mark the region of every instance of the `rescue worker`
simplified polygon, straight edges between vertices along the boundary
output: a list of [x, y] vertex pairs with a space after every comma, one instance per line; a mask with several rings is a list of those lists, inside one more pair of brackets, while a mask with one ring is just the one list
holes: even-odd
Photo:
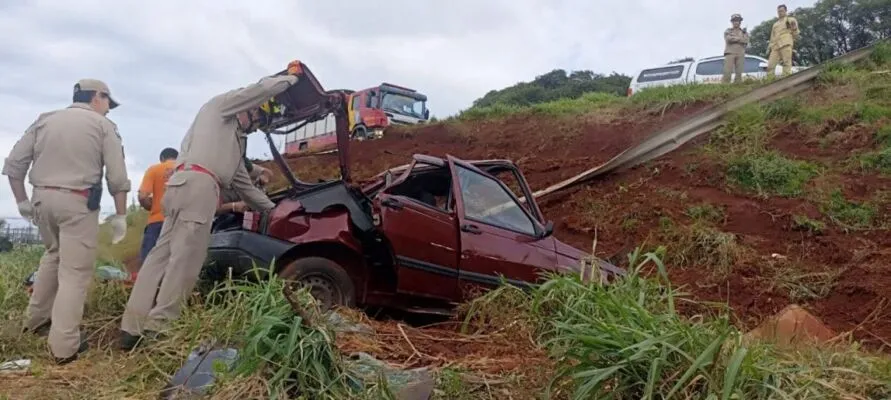
[[[107, 113], [119, 105], [111, 96], [108, 86], [100, 80], [82, 79], [74, 85], [73, 103], [66, 108], [40, 114], [13, 147], [5, 161], [2, 173], [7, 176], [21, 215], [36, 222], [46, 249], [40, 261], [23, 331], [41, 335], [48, 330], [49, 347], [57, 363], [65, 364], [77, 359], [79, 354], [88, 350], [88, 344], [81, 338], [80, 326], [88, 289], [94, 273], [99, 222], [99, 200], [101, 196], [101, 180], [104, 166], [109, 193], [114, 197], [116, 213], [110, 220], [114, 243], [120, 242], [126, 234], [127, 195], [131, 188], [125, 165], [122, 141], [115, 124], [106, 117]], [[33, 187], [33, 199], [29, 200], [25, 189], [24, 180], [30, 166], [29, 180]]]
[[[150, 212], [144, 232], [140, 252], [140, 263], [144, 262], [148, 253], [155, 245], [161, 230], [164, 218], [161, 202], [165, 191], [168, 178], [172, 175], [178, 153], [177, 149], [166, 148], [161, 151], [158, 163], [151, 166], [145, 171], [138, 193], [138, 200], [141, 206]], [[138, 271], [130, 271], [132, 277]]]
[[[232, 189], [223, 189], [220, 195], [220, 205], [216, 212], [217, 215], [232, 212], [242, 213], [248, 210], [248, 206], [241, 198], [238, 192]], [[273, 173], [268, 169], [254, 164], [246, 157], [244, 157], [245, 167], [252, 182], [252, 184], [262, 190], [264, 189], [271, 179]]]
[[778, 20], [773, 24], [768, 46], [769, 52], [767, 71], [767, 77], [771, 78], [775, 77], [775, 71], [778, 62], [782, 62], [782, 75], [785, 76], [791, 74], [794, 41], [800, 38], [800, 32], [798, 22], [795, 18], [787, 15], [787, 9], [785, 5], [779, 5], [777, 9]]
[[297, 82], [300, 66], [298, 60], [288, 64], [287, 75], [263, 78], [259, 82], [215, 96], [202, 106], [183, 140], [174, 173], [169, 179], [162, 204], [165, 217], [161, 233], [156, 245], [148, 254], [134, 285], [122, 319], [120, 343], [122, 349], [129, 350], [135, 347], [143, 337], [153, 338], [173, 320], [180, 316], [182, 302], [186, 301], [195, 285], [206, 256], [212, 220], [219, 204], [221, 188], [233, 188], [254, 210], [263, 211], [272, 209], [274, 205], [263, 192], [252, 184], [243, 161], [247, 135], [255, 131], [263, 118], [268, 116], [259, 108], [274, 96], [281, 93]]
[[743, 19], [740, 14], [732, 14], [731, 19], [732, 27], [725, 30], [724, 35], [725, 45], [722, 83], [731, 83], [731, 74], [735, 72], [735, 77], [734, 82], [741, 83], [744, 70], [746, 48], [749, 42], [749, 35], [746, 29], [739, 27]]

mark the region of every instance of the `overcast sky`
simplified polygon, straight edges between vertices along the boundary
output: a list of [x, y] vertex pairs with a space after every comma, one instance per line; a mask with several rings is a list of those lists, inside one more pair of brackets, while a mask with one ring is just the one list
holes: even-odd
[[[214, 94], [249, 84], [263, 76], [283, 70], [290, 59], [299, 59], [308, 65], [326, 88], [362, 89], [385, 81], [414, 88], [428, 95], [432, 114], [443, 118], [469, 106], [473, 100], [492, 90], [529, 80], [554, 68], [631, 74], [644, 67], [661, 64], [680, 57], [719, 55], [723, 50], [723, 32], [732, 13], [741, 13], [750, 29], [774, 15], [778, 0], [627, 0], [621, 1], [559, 0], [344, 1], [258, 0], [251, 2], [224, 0], [157, 0], [152, 2], [81, 0], [0, 0], [0, 152], [5, 157], [22, 132], [42, 112], [68, 106], [74, 82], [84, 77], [103, 79], [122, 106], [108, 114], [123, 136], [129, 173], [135, 193], [146, 167], [155, 162], [162, 147], [177, 147], [200, 106]], [[5, 179], [0, 182], [0, 217], [18, 217], [16, 206]], [[269, 157], [264, 139], [256, 134], [249, 141], [250, 156]], [[813, 5], [814, 1], [786, 1], [789, 9]], [[113, 211], [113, 204], [106, 192], [102, 210]]]

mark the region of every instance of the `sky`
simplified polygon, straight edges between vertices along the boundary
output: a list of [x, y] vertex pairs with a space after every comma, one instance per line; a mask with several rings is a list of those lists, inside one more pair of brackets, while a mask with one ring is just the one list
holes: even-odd
[[[741, 13], [748, 29], [774, 16], [778, 1], [672, 0], [457, 0], [432, 2], [400, 0], [357, 1], [257, 0], [250, 2], [227, 0], [158, 0], [151, 2], [92, 0], [23, 0], [0, 2], [0, 142], [0, 152], [5, 157], [26, 128], [42, 112], [69, 106], [74, 82], [84, 77], [105, 80], [120, 106], [107, 116], [117, 124], [124, 143], [128, 171], [134, 196], [146, 168], [157, 161], [163, 147], [177, 148], [200, 106], [212, 96], [242, 86], [284, 69], [290, 60], [298, 59], [308, 65], [325, 89], [363, 89], [386, 81], [426, 93], [431, 114], [441, 118], [458, 112], [489, 91], [531, 79], [556, 68], [632, 75], [640, 69], [687, 56], [701, 57], [719, 55], [723, 50], [723, 34], [732, 13]], [[18, 211], [5, 178], [0, 183], [0, 216], [15, 224]], [[248, 143], [248, 156], [269, 159], [269, 148], [261, 134], [253, 134]], [[102, 203], [103, 212], [114, 212], [111, 197], [106, 193]], [[814, 1], [785, 1], [789, 9], [812, 5]]]

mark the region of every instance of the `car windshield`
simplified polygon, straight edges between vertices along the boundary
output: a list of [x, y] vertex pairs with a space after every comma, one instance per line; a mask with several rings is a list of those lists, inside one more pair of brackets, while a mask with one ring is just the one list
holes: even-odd
[[401, 114], [418, 118], [424, 118], [425, 102], [404, 95], [391, 93], [384, 93], [382, 101], [382, 108], [385, 110]]

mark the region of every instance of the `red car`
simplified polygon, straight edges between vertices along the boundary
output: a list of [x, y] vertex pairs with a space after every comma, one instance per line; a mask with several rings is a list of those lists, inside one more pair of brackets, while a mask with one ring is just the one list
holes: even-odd
[[[558, 240], [552, 235], [553, 224], [542, 215], [521, 172], [513, 162], [504, 160], [464, 161], [450, 156], [445, 159], [417, 154], [411, 164], [387, 170], [362, 187], [350, 183], [346, 159], [348, 139], [339, 143], [343, 179], [313, 184], [297, 181], [274, 146], [270, 146], [274, 159], [290, 183], [289, 188], [270, 195], [277, 207], [265, 214], [255, 212], [221, 215], [215, 220], [205, 270], [205, 278], [218, 279], [231, 271], [235, 276], [267, 270], [271, 264], [278, 275], [308, 285], [314, 295], [323, 305], [372, 306], [395, 308], [413, 312], [448, 313], [451, 307], [475, 294], [471, 287], [491, 288], [500, 284], [503, 277], [508, 283], [524, 286], [539, 280], [543, 272], [579, 273], [582, 260], [587, 254]], [[607, 279], [623, 270], [598, 260], [598, 277]], [[319, 90], [318, 96], [336, 113], [343, 111], [338, 101], [329, 101], [333, 95]], [[280, 117], [285, 121], [306, 117], [297, 113]], [[290, 109], [286, 93], [276, 101]], [[267, 126], [266, 135], [286, 132]], [[304, 86], [301, 99], [307, 104], [307, 90]], [[521, 203], [517, 195], [530, 200]]]

